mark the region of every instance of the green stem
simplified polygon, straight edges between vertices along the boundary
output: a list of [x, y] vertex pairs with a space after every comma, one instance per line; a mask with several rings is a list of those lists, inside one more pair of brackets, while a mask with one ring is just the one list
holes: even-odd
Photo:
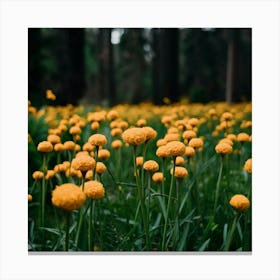
[[175, 167], [176, 157], [173, 157], [173, 170], [172, 174], [170, 187], [169, 191], [167, 207], [165, 222], [164, 227], [162, 243], [162, 251], [165, 251], [167, 246], [166, 241], [166, 236], [168, 220], [169, 213], [170, 207], [171, 197], [174, 183], [175, 171]]
[[213, 216], [215, 216], [216, 212], [217, 205], [219, 196], [219, 192], [221, 179], [222, 175], [223, 167], [223, 155], [221, 158], [221, 162], [219, 172], [218, 178], [216, 186], [215, 196], [214, 207], [213, 212]]
[[237, 222], [239, 218], [241, 215], [240, 213], [236, 213], [234, 219], [229, 233], [227, 237], [226, 243], [224, 249], [224, 251], [228, 251], [230, 247], [234, 232], [236, 228]]
[[70, 225], [71, 211], [67, 211], [66, 214], [66, 227], [65, 231], [66, 235], [65, 240], [65, 244], [64, 251], [68, 251], [69, 249], [69, 229]]
[[92, 251], [93, 249], [93, 232], [94, 222], [93, 220], [94, 216], [95, 200], [91, 200], [90, 203], [90, 207], [89, 224], [89, 230], [88, 247], [88, 251]]
[[43, 158], [43, 171], [44, 175], [42, 181], [42, 185], [41, 208], [41, 226], [44, 227], [45, 221], [45, 213], [46, 195], [46, 181], [45, 177], [47, 172], [47, 155], [48, 154], [44, 153]]

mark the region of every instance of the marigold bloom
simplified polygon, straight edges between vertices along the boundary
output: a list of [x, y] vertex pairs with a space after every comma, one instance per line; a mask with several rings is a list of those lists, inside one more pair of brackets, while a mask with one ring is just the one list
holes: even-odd
[[183, 137], [184, 139], [189, 140], [196, 137], [196, 132], [195, 132], [192, 130], [187, 130], [183, 132]]
[[231, 145], [224, 142], [217, 144], [215, 148], [216, 153], [223, 155], [229, 154], [232, 153], [233, 150]]
[[108, 112], [107, 115], [107, 119], [111, 121], [117, 119], [119, 117], [119, 113], [115, 110], [112, 110]]
[[231, 140], [232, 142], [236, 141], [236, 135], [234, 134], [229, 134], [225, 137]]
[[158, 170], [159, 168], [159, 166], [157, 162], [153, 160], [149, 160], [147, 161], [143, 164], [143, 168], [147, 171], [150, 172], [154, 172]]
[[[188, 176], [188, 172], [186, 168], [181, 166], [176, 166], [175, 168], [175, 172], [174, 176], [177, 178], [186, 178], [184, 177]], [[173, 172], [173, 167], [170, 171], [171, 176]]]
[[122, 147], [122, 145], [123, 145], [121, 140], [114, 140], [111, 145], [113, 147], [111, 148], [118, 149]]
[[169, 133], [171, 134], [167, 134], [164, 136], [164, 140], [167, 142], [175, 141], [179, 141], [180, 139], [180, 134], [178, 133]]
[[249, 173], [252, 173], [252, 159], [251, 158], [247, 160], [244, 165], [243, 169]]
[[122, 133], [122, 137], [124, 141], [130, 145], [137, 146], [145, 142], [146, 140], [146, 135], [143, 130], [142, 128], [129, 128]]
[[167, 144], [167, 141], [164, 139], [159, 139], [158, 141], [157, 139], [156, 146], [159, 147]]
[[104, 173], [107, 169], [106, 165], [102, 162], [97, 162], [96, 165], [96, 171], [99, 175], [100, 174]]
[[50, 134], [49, 136], [48, 134], [47, 141], [48, 141], [53, 144], [61, 143], [60, 142], [60, 137], [58, 135]]
[[167, 147], [165, 146], [167, 145], [161, 145], [163, 146], [159, 146], [156, 151], [156, 154], [158, 157], [165, 158], [169, 156], [169, 151]]
[[228, 112], [224, 112], [226, 113], [223, 113], [221, 117], [221, 121], [226, 121], [231, 120], [233, 116], [232, 113]]
[[110, 153], [109, 150], [105, 149], [100, 149], [98, 152], [98, 158], [104, 160], [110, 157]]
[[212, 117], [216, 115], [216, 110], [213, 108], [211, 108], [208, 112], [208, 114]]
[[82, 147], [82, 150], [85, 151], [90, 152], [94, 150], [94, 146], [90, 143], [89, 142], [85, 143]]
[[171, 141], [166, 144], [166, 146], [169, 156], [177, 157], [178, 156], [183, 156], [185, 153], [185, 149], [186, 147], [182, 142], [178, 141]]
[[54, 170], [48, 170], [46, 176], [45, 175], [46, 180], [48, 180], [54, 177], [56, 173]]
[[62, 143], [58, 143], [54, 145], [54, 149], [56, 152], [60, 152], [65, 150], [65, 148], [63, 144]]
[[185, 153], [187, 157], [191, 157], [194, 156], [195, 152], [195, 149], [193, 147], [187, 146], [185, 150]]
[[246, 133], [242, 132], [244, 133], [239, 133], [237, 136], [237, 141], [242, 142], [249, 142], [249, 140], [250, 136]]
[[161, 172], [155, 172], [152, 177], [152, 180], [155, 182], [162, 182], [164, 179], [163, 173]]
[[142, 128], [146, 136], [146, 141], [144, 142], [147, 142], [153, 139], [157, 136], [157, 133], [152, 127], [146, 126]]
[[69, 211], [78, 209], [84, 204], [86, 199], [86, 195], [84, 193], [81, 188], [71, 183], [66, 183], [56, 187], [54, 191], [52, 193], [52, 204], [58, 207]]
[[43, 141], [39, 143], [37, 147], [37, 149], [38, 151], [47, 153], [52, 151], [53, 149], [53, 145], [48, 141]]
[[122, 129], [123, 130], [127, 129], [128, 127], [128, 123], [125, 121], [121, 121], [118, 123], [118, 127]]
[[189, 118], [188, 124], [189, 124], [193, 127], [198, 125], [199, 121], [197, 118], [191, 118], [190, 120]]
[[33, 198], [31, 194], [28, 194], [28, 202], [31, 202]]
[[146, 126], [147, 122], [145, 119], [139, 119], [136, 124], [137, 124], [137, 126], [141, 127]]
[[83, 172], [93, 169], [95, 165], [95, 161], [91, 156], [87, 155], [81, 155], [77, 157], [75, 157], [72, 161], [72, 167], [77, 170], [79, 170]]
[[170, 134], [178, 134], [179, 132], [178, 128], [171, 126], [173, 127], [168, 128], [167, 133]]
[[63, 143], [65, 150], [75, 150], [75, 146], [76, 146], [75, 142], [71, 141], [67, 141]]
[[189, 142], [189, 146], [194, 148], [197, 149], [201, 148], [203, 147], [203, 143], [202, 139], [198, 138], [192, 138]]
[[137, 167], [141, 167], [143, 164], [143, 156], [139, 156], [137, 157], [136, 158], [136, 165]]
[[93, 178], [93, 170], [89, 170], [86, 172], [85, 179], [90, 180]]
[[34, 171], [32, 175], [32, 178], [36, 180], [42, 179], [44, 177], [44, 173], [41, 171]]
[[85, 182], [84, 187], [84, 192], [86, 196], [92, 199], [96, 199], [103, 198], [105, 194], [105, 190], [102, 183], [99, 182], [95, 180], [90, 180], [92, 181]]
[[233, 146], [233, 142], [228, 138], [224, 138], [220, 140], [219, 143], [225, 143], [231, 145], [229, 146]]
[[92, 144], [94, 146], [102, 146], [107, 144], [107, 140], [105, 135], [101, 134], [93, 134], [93, 135], [89, 137], [88, 142]]
[[250, 206], [250, 202], [247, 197], [241, 194], [235, 194], [230, 200], [229, 204], [237, 210], [242, 211], [243, 211], [249, 208]]
[[177, 156], [179, 157], [176, 157], [175, 165], [179, 166], [184, 164], [185, 160], [182, 156]]
[[72, 126], [69, 131], [70, 134], [73, 135], [78, 135], [82, 133], [82, 131], [80, 127], [76, 125], [74, 126]]
[[100, 126], [99, 122], [95, 121], [94, 120], [91, 124], [91, 129], [93, 130], [97, 130], [101, 127]]
[[110, 133], [112, 137], [114, 137], [122, 134], [123, 130], [122, 132], [122, 129], [117, 127], [118, 128], [113, 128]]

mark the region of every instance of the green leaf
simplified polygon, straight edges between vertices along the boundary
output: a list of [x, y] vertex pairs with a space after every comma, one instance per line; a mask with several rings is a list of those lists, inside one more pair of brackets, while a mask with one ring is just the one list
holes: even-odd
[[205, 250], [208, 246], [210, 242], [211, 238], [208, 239], [202, 244], [198, 250], [199, 251], [205, 251]]

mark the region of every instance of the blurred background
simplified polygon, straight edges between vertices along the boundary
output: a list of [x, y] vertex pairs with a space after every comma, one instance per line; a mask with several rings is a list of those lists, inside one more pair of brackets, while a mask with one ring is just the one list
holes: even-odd
[[230, 102], [251, 101], [252, 93], [252, 33], [250, 28], [120, 28], [28, 28], [28, 98], [34, 106], [41, 106], [46, 104], [45, 94], [47, 89], [51, 89], [56, 96], [56, 100], [50, 103], [54, 105], [79, 104], [93, 104], [105, 106], [112, 106], [119, 103], [135, 104], [141, 102], [151, 102], [158, 104], [177, 102], [182, 99], [186, 99], [191, 102], [198, 102], [223, 101]]

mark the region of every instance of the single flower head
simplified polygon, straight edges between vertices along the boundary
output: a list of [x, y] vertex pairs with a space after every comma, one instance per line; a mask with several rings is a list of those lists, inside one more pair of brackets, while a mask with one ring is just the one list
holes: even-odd
[[79, 170], [83, 172], [93, 169], [95, 165], [95, 161], [92, 157], [88, 155], [83, 154], [79, 156], [76, 156], [72, 161], [72, 167], [77, 170]]
[[[186, 168], [181, 166], [176, 166], [175, 168], [175, 172], [174, 176], [177, 178], [181, 178], [180, 179], [187, 177], [185, 176], [188, 176], [188, 172]], [[170, 171], [171, 176], [173, 172], [173, 167]]]
[[247, 160], [244, 165], [243, 169], [249, 173], [252, 173], [252, 159], [251, 158]]
[[249, 208], [250, 206], [250, 200], [249, 202], [248, 198], [241, 194], [236, 194], [231, 198], [229, 204], [237, 210], [239, 211], [243, 211]]
[[105, 194], [105, 190], [102, 183], [99, 182], [95, 180], [93, 180], [85, 182], [84, 187], [84, 192], [88, 198], [95, 199], [103, 198]]
[[178, 141], [171, 141], [166, 144], [167, 152], [168, 150], [168, 155], [173, 157], [182, 156], [185, 154], [185, 149], [186, 147], [182, 142]]
[[144, 143], [146, 140], [146, 135], [143, 130], [144, 129], [140, 128], [136, 127], [138, 128], [130, 128], [126, 130], [122, 133], [122, 137], [124, 141], [128, 144], [133, 146], [137, 146]]
[[53, 149], [53, 145], [48, 141], [43, 141], [39, 143], [37, 147], [37, 150], [41, 152], [48, 153], [52, 151]]
[[101, 134], [93, 134], [93, 135], [89, 137], [88, 142], [94, 146], [103, 146], [107, 144], [107, 140], [105, 135]]
[[164, 179], [163, 173], [161, 172], [155, 172], [152, 177], [152, 180], [155, 182], [162, 182]]
[[147, 171], [150, 172], [154, 172], [158, 170], [159, 168], [159, 166], [157, 162], [153, 160], [149, 160], [147, 161], [143, 164], [143, 168]]
[[218, 144], [217, 144], [215, 148], [216, 153], [223, 155], [229, 154], [232, 153], [233, 149], [232, 150], [232, 146], [227, 143], [223, 142], [222, 142]]

